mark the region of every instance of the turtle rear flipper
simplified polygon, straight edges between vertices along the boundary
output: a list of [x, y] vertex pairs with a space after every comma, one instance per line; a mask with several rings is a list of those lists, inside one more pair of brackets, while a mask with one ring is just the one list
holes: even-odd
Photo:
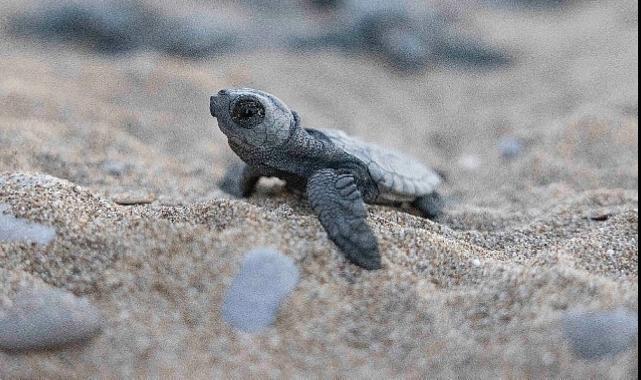
[[426, 218], [432, 220], [436, 219], [443, 214], [443, 210], [445, 206], [445, 202], [443, 198], [436, 191], [418, 198], [413, 202], [413, 206], [417, 208], [422, 214]]
[[367, 213], [363, 199], [355, 183], [354, 176], [347, 174], [340, 175], [333, 169], [324, 169], [317, 172], [309, 178], [307, 189], [308, 197], [312, 208], [318, 216], [321, 223], [331, 239], [341, 250], [349, 261], [366, 269], [372, 270], [381, 269], [381, 259], [376, 238], [366, 222]]

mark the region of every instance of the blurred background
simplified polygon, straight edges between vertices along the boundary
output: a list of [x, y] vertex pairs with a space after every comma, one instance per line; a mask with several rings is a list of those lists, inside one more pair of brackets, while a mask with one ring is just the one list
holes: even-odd
[[[638, 61], [638, 6], [636, 1], [491, 0], [459, 1], [298, 0], [186, 1], [179, 4], [156, 1], [2, 1], [0, 115], [23, 136], [18, 143], [4, 133], [3, 145], [33, 150], [33, 156], [18, 162], [5, 148], [0, 160], [3, 170], [18, 168], [42, 171], [108, 192], [143, 186], [172, 197], [207, 197], [214, 189], [212, 178], [221, 176], [227, 161], [233, 157], [207, 108], [207, 96], [221, 88], [239, 86], [256, 87], [277, 95], [302, 115], [305, 128], [339, 128], [368, 140], [404, 150], [447, 173], [451, 198], [504, 207], [512, 201], [529, 203], [533, 196], [531, 188], [561, 181], [576, 189], [609, 186], [631, 188], [637, 185]], [[185, 171], [157, 182], [141, 159], [154, 163], [158, 172]], [[53, 135], [45, 141], [31, 140], [42, 121], [56, 121], [41, 132]]]
[[[12, 241], [0, 244], [0, 306], [10, 304], [22, 283], [45, 284], [89, 297], [105, 315], [104, 333], [86, 346], [52, 353], [21, 355], [0, 353], [0, 378], [145, 377], [201, 377], [240, 372], [239, 377], [303, 377], [311, 372], [353, 377], [453, 377], [454, 372], [468, 378], [636, 378], [639, 352], [631, 342], [638, 338], [638, 5], [637, 0], [425, 0], [421, 1], [311, 0], [64, 1], [0, 0], [0, 215], [11, 222], [20, 218], [55, 228], [55, 240], [47, 246]], [[365, 272], [347, 264], [330, 243], [305, 201], [266, 180], [254, 197], [233, 201], [216, 186], [231, 161], [236, 159], [209, 112], [209, 97], [220, 89], [241, 86], [262, 89], [278, 96], [301, 115], [304, 128], [339, 128], [364, 140], [406, 152], [445, 174], [446, 213], [436, 224], [383, 206], [371, 206], [368, 221], [378, 237], [385, 264], [383, 271]], [[232, 330], [220, 317], [220, 304], [246, 252], [258, 246], [273, 246], [295, 261], [301, 273], [300, 284], [282, 309], [275, 324], [262, 334], [250, 337]], [[572, 320], [579, 340], [569, 343], [557, 323], [576, 311], [625, 309], [627, 314]], [[584, 360], [575, 353], [592, 349], [627, 353], [604, 360]], [[45, 329], [27, 338], [50, 337]], [[34, 317], [50, 323], [49, 311]]]

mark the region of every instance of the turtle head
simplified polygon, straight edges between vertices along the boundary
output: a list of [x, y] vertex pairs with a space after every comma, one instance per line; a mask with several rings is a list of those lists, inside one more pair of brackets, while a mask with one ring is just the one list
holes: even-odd
[[210, 98], [210, 111], [213, 117], [217, 119], [219, 127], [224, 134], [234, 143], [253, 148], [268, 148], [280, 146], [287, 141], [295, 125], [295, 118], [293, 113], [282, 101], [270, 94], [258, 90], [243, 88], [245, 89], [230, 89], [222, 90]]

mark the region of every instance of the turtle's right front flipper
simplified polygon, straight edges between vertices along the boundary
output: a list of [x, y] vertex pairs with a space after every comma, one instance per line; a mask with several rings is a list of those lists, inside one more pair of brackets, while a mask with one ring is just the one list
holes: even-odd
[[376, 238], [366, 222], [367, 212], [360, 192], [357, 187], [353, 176], [348, 174], [339, 174], [333, 169], [323, 169], [315, 173], [309, 178], [307, 186], [307, 193], [312, 208], [318, 216], [321, 223], [331, 239], [341, 250], [348, 260], [366, 269], [372, 270], [381, 269], [381, 259]]

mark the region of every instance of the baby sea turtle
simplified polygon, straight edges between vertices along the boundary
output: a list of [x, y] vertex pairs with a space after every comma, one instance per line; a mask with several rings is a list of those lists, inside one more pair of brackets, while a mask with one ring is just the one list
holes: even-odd
[[367, 213], [364, 203], [389, 204], [411, 203], [430, 219], [441, 212], [442, 203], [436, 189], [442, 180], [437, 172], [400, 153], [360, 141], [338, 130], [301, 128], [300, 116], [272, 94], [252, 89], [227, 89], [210, 98], [210, 112], [218, 121], [219, 128], [227, 136], [230, 147], [245, 163], [241, 168], [232, 166], [227, 174], [224, 189], [233, 194], [246, 197], [250, 195], [260, 177], [277, 177], [285, 180], [288, 186], [305, 192], [312, 207], [330, 238], [351, 262], [368, 269], [380, 269], [381, 259], [376, 238], [366, 222]]
[[391, 65], [403, 72], [416, 72], [438, 63], [474, 68], [490, 68], [506, 66], [513, 60], [508, 53], [490, 46], [479, 40], [468, 38], [458, 31], [461, 27], [449, 15], [428, 3], [405, 0], [401, 1], [365, 0], [345, 0], [338, 2], [325, 2], [334, 5], [335, 22], [324, 26], [323, 31], [316, 35], [304, 33], [291, 39], [290, 46], [296, 50], [313, 50], [328, 48], [337, 48], [347, 52], [362, 52], [381, 56]]
[[237, 47], [238, 40], [236, 31], [229, 31], [224, 21], [212, 19], [203, 15], [192, 15], [188, 17], [174, 17], [166, 15], [158, 8], [139, 0], [57, 0], [40, 2], [40, 6], [31, 11], [9, 17], [9, 32], [15, 36], [73, 43], [107, 54], [118, 54], [137, 49], [152, 49], [176, 56], [197, 59], [228, 52]]

